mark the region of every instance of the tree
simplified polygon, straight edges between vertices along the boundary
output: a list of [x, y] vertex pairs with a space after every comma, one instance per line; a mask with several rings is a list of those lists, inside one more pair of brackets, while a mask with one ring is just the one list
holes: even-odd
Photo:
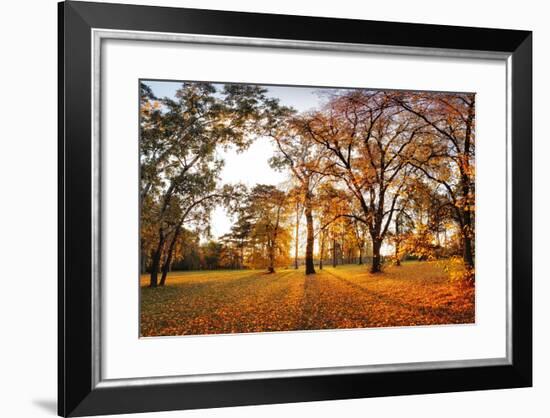
[[267, 269], [268, 273], [274, 273], [276, 266], [288, 261], [290, 235], [288, 230], [285, 225], [288, 216], [287, 197], [284, 192], [271, 185], [256, 185], [251, 191], [248, 199], [247, 212], [253, 220], [253, 227], [251, 235], [252, 243], [254, 248], [252, 259], [257, 263], [264, 264]]
[[351, 217], [353, 210], [350, 201], [350, 196], [345, 190], [335, 187], [338, 185], [331, 181], [326, 181], [319, 185], [317, 195], [317, 216], [319, 225], [318, 230], [320, 245], [320, 269], [322, 269], [322, 265], [327, 249], [327, 244], [331, 244], [329, 248], [332, 258], [332, 265], [336, 268], [338, 257], [343, 261], [344, 249], [342, 239], [345, 234], [345, 229], [350, 226], [346, 218]]
[[[314, 247], [314, 224], [313, 219], [314, 191], [322, 176], [319, 169], [323, 159], [323, 149], [319, 147], [308, 138], [300, 133], [299, 122], [291, 119], [291, 115], [287, 115], [286, 120], [278, 124], [277, 129], [271, 129], [271, 135], [277, 146], [276, 154], [270, 160], [271, 166], [279, 169], [288, 168], [299, 185], [298, 194], [305, 214], [307, 235], [305, 257], [305, 275], [315, 274], [313, 255]], [[296, 239], [298, 233], [296, 230]]]
[[423, 156], [411, 159], [410, 163], [419, 170], [430, 180], [444, 187], [450, 201], [454, 218], [460, 229], [463, 251], [463, 259], [467, 268], [473, 269], [475, 262], [474, 233], [475, 223], [475, 167], [474, 163], [475, 149], [475, 94], [459, 94], [434, 93], [430, 94], [397, 94], [393, 97], [397, 105], [428, 125], [434, 138], [430, 152]]
[[[164, 286], [172, 261], [173, 254], [181, 232], [185, 224], [191, 222], [198, 224], [208, 223], [211, 209], [215, 204], [223, 199], [223, 192], [213, 192], [209, 194], [198, 196], [196, 200], [192, 201], [189, 205], [181, 204], [184, 210], [176, 221], [172, 226], [173, 230], [171, 238], [166, 240], [168, 244], [165, 250], [165, 259], [162, 265], [160, 285]], [[153, 258], [153, 266], [151, 270], [152, 276], [155, 272], [155, 258]]]
[[215, 191], [223, 162], [215, 156], [216, 147], [232, 145], [245, 149], [263, 127], [262, 122], [267, 120], [270, 109], [276, 108], [277, 103], [265, 96], [265, 90], [256, 86], [226, 84], [220, 92], [210, 83], [183, 83], [173, 99], [167, 98], [158, 101], [147, 86], [142, 83], [140, 102], [141, 126], [140, 145], [141, 197], [143, 218], [149, 221], [148, 230], [157, 229], [151, 245], [151, 270], [150, 287], [158, 286], [158, 274], [164, 256], [162, 285], [166, 277], [166, 268], [171, 262], [171, 257], [179, 234], [188, 217], [194, 212], [211, 207], [210, 199], [219, 196]]
[[203, 269], [211, 270], [219, 268], [222, 260], [223, 245], [221, 243], [211, 240], [201, 246]]
[[253, 227], [252, 221], [252, 215], [242, 208], [238, 208], [236, 220], [233, 224], [229, 233], [222, 236], [221, 239], [225, 244], [227, 249], [229, 247], [234, 247], [238, 260], [237, 264], [240, 269], [246, 266], [245, 251], [250, 244]]
[[201, 254], [200, 237], [202, 231], [188, 229], [184, 227], [181, 231], [175, 245], [172, 258], [172, 265], [169, 269], [186, 270], [197, 270], [201, 268], [201, 262], [200, 264]]
[[293, 206], [294, 212], [294, 268], [297, 270], [299, 267], [299, 258], [300, 236], [300, 228], [301, 220], [303, 213], [303, 203], [301, 187], [296, 187], [291, 189], [288, 193], [288, 197], [289, 205]]
[[323, 174], [328, 175], [348, 190], [360, 209], [360, 214], [346, 214], [351, 217], [367, 225], [371, 237], [373, 254], [371, 272], [376, 273], [381, 271], [381, 261], [380, 250], [395, 212], [395, 206], [408, 174], [411, 170], [407, 163], [410, 156], [416, 153], [426, 124], [407, 118], [404, 111], [395, 107], [391, 99], [391, 93], [363, 90], [353, 90], [337, 94], [330, 99], [323, 111], [315, 112], [302, 118], [301, 123], [303, 135], [323, 148], [329, 156], [322, 169]]

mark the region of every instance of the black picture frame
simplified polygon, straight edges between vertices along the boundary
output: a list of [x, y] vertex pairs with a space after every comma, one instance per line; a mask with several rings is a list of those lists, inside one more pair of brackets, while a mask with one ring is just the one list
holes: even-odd
[[[66, 1], [58, 5], [59, 28], [58, 189], [58, 319], [58, 413], [62, 416], [94, 415], [326, 400], [489, 389], [527, 387], [532, 385], [532, 32], [523, 31], [279, 15]], [[511, 324], [512, 356], [510, 364], [475, 367], [458, 367], [294, 377], [103, 387], [94, 384], [92, 290], [92, 165], [91, 81], [92, 75], [91, 32], [93, 28], [211, 35], [372, 45], [502, 52], [508, 54], [513, 66], [511, 77], [511, 256]]]

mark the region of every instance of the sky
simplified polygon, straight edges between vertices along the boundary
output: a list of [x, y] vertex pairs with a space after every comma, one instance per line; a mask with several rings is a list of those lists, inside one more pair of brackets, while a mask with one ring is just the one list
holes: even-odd
[[[271, 168], [268, 163], [269, 158], [273, 156], [275, 149], [273, 143], [266, 138], [258, 138], [245, 152], [237, 153], [233, 148], [226, 151], [219, 150], [217, 155], [226, 161], [220, 177], [223, 183], [228, 184], [242, 183], [250, 187], [256, 184], [263, 184], [278, 185], [288, 180], [287, 175]], [[292, 107], [301, 112], [317, 107], [323, 102], [323, 98], [319, 95], [320, 88], [284, 86], [265, 86], [268, 96], [279, 98], [281, 104]], [[217, 238], [229, 232], [233, 221], [222, 207], [218, 207], [212, 212], [211, 231], [213, 238]], [[151, 88], [155, 96], [173, 98], [177, 89], [181, 86], [181, 82], [167, 81], [142, 81]], [[212, 83], [218, 89], [222, 89], [222, 84]]]
[[[321, 103], [321, 99], [318, 94], [323, 89], [316, 87], [303, 87], [287, 86], [261, 85], [268, 90], [267, 96], [279, 98], [281, 103], [292, 107], [301, 112], [316, 107]], [[181, 81], [159, 81], [141, 80], [150, 87], [156, 96], [161, 98], [165, 97], [174, 98], [175, 93], [181, 85]], [[218, 89], [222, 89], [223, 83], [211, 83]]]

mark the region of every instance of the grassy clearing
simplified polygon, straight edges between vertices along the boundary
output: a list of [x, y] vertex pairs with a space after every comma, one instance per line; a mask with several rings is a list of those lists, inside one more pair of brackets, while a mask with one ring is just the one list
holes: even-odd
[[465, 323], [475, 322], [474, 291], [472, 287], [450, 282], [440, 262], [413, 262], [404, 264], [400, 267], [388, 266], [383, 273], [374, 275], [369, 273], [366, 266], [347, 265], [318, 270], [316, 275], [305, 276], [303, 270], [283, 269], [271, 275], [255, 270], [192, 272], [176, 272], [168, 276], [166, 287], [154, 289], [147, 288], [147, 276], [141, 277], [141, 336], [210, 334], [325, 329]]

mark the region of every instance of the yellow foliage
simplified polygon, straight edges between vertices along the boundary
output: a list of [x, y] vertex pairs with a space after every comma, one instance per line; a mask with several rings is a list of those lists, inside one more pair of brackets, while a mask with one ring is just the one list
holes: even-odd
[[460, 257], [454, 256], [447, 260], [442, 260], [438, 262], [442, 267], [446, 273], [448, 273], [450, 282], [456, 283], [469, 284], [473, 284], [475, 280], [475, 272], [473, 269], [469, 269], [464, 266], [464, 260]]

